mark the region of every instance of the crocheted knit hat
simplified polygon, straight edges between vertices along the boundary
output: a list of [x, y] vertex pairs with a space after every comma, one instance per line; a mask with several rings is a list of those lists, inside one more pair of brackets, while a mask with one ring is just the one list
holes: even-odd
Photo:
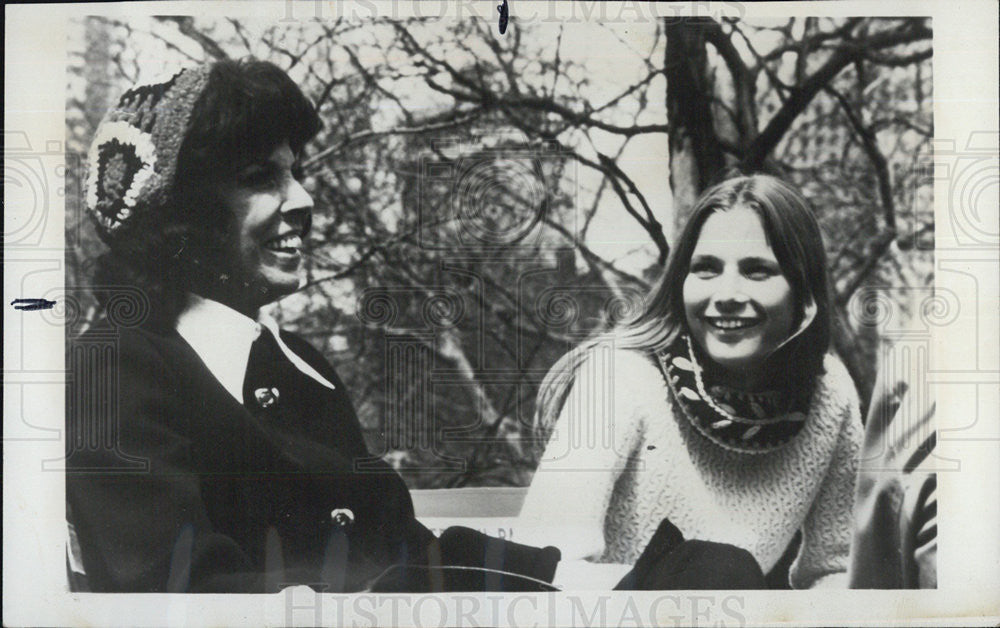
[[207, 84], [212, 63], [183, 69], [165, 81], [135, 86], [124, 93], [116, 105], [105, 116], [97, 130], [88, 155], [89, 172], [86, 191], [87, 210], [94, 220], [100, 235], [106, 241], [113, 240], [136, 215], [163, 207], [168, 201], [176, 169], [178, 154], [189, 127], [192, 110]]

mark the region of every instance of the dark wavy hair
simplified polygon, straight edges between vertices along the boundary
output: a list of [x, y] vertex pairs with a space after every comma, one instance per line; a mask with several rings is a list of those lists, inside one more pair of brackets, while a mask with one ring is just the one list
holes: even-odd
[[801, 194], [782, 180], [770, 175], [756, 174], [727, 179], [709, 189], [700, 197], [676, 242], [663, 273], [647, 299], [639, 316], [611, 331], [597, 335], [560, 359], [544, 379], [539, 392], [536, 425], [544, 435], [555, 422], [579, 368], [592, 350], [609, 340], [615, 348], [634, 349], [654, 354], [668, 347], [679, 334], [687, 331], [683, 299], [683, 284], [688, 274], [690, 261], [704, 224], [710, 215], [738, 207], [750, 208], [759, 216], [771, 247], [792, 290], [795, 312], [793, 328], [805, 326], [768, 357], [783, 385], [800, 395], [810, 395], [818, 375], [823, 374], [823, 361], [830, 344], [831, 330], [830, 292], [825, 251], [820, 227], [809, 204]]
[[224, 60], [213, 63], [204, 89], [193, 107], [189, 127], [179, 149], [176, 174], [165, 204], [136, 215], [129, 237], [115, 242], [97, 259], [93, 282], [98, 286], [131, 286], [144, 290], [151, 303], [151, 322], [172, 325], [185, 304], [187, 292], [218, 279], [221, 245], [229, 240], [235, 226], [235, 217], [219, 210], [218, 185], [235, 177], [245, 166], [264, 159], [285, 140], [297, 155], [322, 127], [313, 104], [285, 72], [273, 63], [250, 58], [242, 60]]

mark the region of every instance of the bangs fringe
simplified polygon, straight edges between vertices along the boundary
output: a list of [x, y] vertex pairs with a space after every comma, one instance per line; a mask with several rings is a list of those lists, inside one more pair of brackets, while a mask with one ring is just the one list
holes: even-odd
[[[190, 129], [181, 152], [189, 157], [181, 175], [190, 176], [208, 172], [230, 174], [267, 155], [283, 140], [287, 140], [294, 153], [299, 154], [304, 146], [321, 128], [320, 120], [311, 102], [283, 70], [268, 62], [249, 59], [240, 61], [221, 61], [213, 66], [206, 89], [195, 106]], [[178, 182], [183, 184], [184, 176], [178, 176]]]

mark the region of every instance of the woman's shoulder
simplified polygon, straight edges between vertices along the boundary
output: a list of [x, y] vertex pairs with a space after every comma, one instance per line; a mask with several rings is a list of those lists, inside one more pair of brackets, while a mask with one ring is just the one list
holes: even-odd
[[650, 378], [654, 378], [662, 382], [662, 375], [658, 365], [656, 356], [653, 352], [643, 349], [619, 348], [611, 352], [615, 367], [621, 371], [623, 375]]
[[824, 359], [824, 372], [818, 376], [812, 402], [815, 411], [833, 420], [843, 421], [859, 413], [859, 397], [855, 383], [841, 359], [832, 352], [826, 355]]
[[168, 331], [160, 328], [143, 326], [116, 326], [101, 318], [81, 334], [69, 336], [68, 348], [72, 350], [99, 350], [113, 351], [119, 363], [122, 359], [139, 361], [154, 360], [161, 356], [164, 346], [169, 344]]
[[612, 391], [614, 404], [619, 407], [627, 406], [637, 408], [645, 407], [653, 404], [658, 410], [669, 396], [665, 394], [666, 382], [653, 353], [642, 349], [607, 346], [601, 346], [589, 349], [576, 370], [574, 388], [586, 387], [592, 394], [594, 388]]
[[91, 378], [112, 376], [118, 380], [119, 389], [130, 392], [122, 397], [130, 402], [144, 390], [174, 389], [187, 373], [197, 371], [193, 367], [198, 357], [174, 329], [148, 326], [116, 327], [105, 322], [99, 321], [83, 333], [72, 337], [67, 341], [67, 366], [74, 371], [76, 378], [86, 382]]
[[603, 373], [619, 387], [654, 382], [665, 384], [658, 366], [656, 357], [652, 352], [638, 348], [627, 348], [615, 347], [613, 342], [609, 342], [589, 349], [580, 364], [580, 369], [590, 369], [598, 375]]
[[74, 430], [102, 416], [103, 410], [93, 410], [107, 401], [106, 394], [114, 394], [114, 408], [117, 412], [119, 436], [132, 442], [164, 428], [174, 434], [183, 432], [189, 419], [189, 403], [195, 399], [200, 406], [206, 403], [206, 397], [190, 386], [191, 378], [193, 359], [184, 357], [183, 341], [156, 330], [140, 327], [115, 327], [99, 323], [80, 335], [70, 338], [67, 344], [67, 366], [71, 373], [66, 409], [68, 429]]

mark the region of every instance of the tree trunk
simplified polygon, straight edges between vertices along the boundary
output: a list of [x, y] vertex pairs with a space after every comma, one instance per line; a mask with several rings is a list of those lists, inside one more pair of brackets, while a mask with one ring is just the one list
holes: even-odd
[[679, 227], [685, 223], [689, 213], [699, 195], [709, 184], [714, 176], [724, 168], [725, 161], [715, 130], [712, 112], [712, 87], [707, 70], [706, 37], [698, 23], [712, 24], [699, 19], [682, 20], [666, 19], [665, 26], [667, 43], [665, 57], [667, 88], [666, 96], [670, 147], [669, 161], [670, 181], [673, 197], [675, 225]]

